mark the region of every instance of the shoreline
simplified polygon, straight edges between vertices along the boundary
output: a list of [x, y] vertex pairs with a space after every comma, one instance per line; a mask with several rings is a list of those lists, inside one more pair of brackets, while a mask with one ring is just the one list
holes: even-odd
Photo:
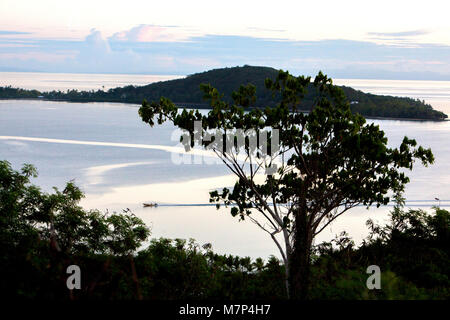
[[[90, 101], [82, 100], [76, 100], [56, 99], [34, 98], [0, 98], [0, 101], [14, 100], [33, 101], [59, 102], [78, 103], [113, 103], [140, 106], [141, 103], [122, 101], [111, 101], [103, 100], [105, 101], [89, 100]], [[450, 121], [449, 117], [448, 119], [438, 119], [416, 118], [387, 117], [369, 116], [362, 116], [366, 119], [373, 120], [389, 120], [404, 121], [427, 122], [445, 122]], [[191, 109], [208, 110], [212, 109], [209, 105], [205, 104], [187, 103], [174, 103], [178, 108]], [[298, 112], [309, 113], [309, 110], [300, 110]]]

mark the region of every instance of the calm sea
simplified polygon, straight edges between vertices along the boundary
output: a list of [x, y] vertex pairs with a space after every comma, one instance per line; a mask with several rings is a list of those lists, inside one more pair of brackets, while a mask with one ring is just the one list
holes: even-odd
[[[110, 103], [78, 103], [12, 100], [0, 102], [0, 159], [9, 160], [16, 169], [23, 163], [31, 163], [37, 166], [40, 175], [34, 182], [49, 192], [52, 186], [63, 188], [65, 182], [74, 179], [87, 195], [81, 204], [85, 207], [113, 211], [129, 208], [152, 228], [152, 237], [194, 238], [201, 244], [209, 242], [217, 252], [267, 258], [271, 254], [278, 255], [277, 249], [268, 236], [249, 222], [239, 222], [228, 214], [226, 209], [217, 210], [209, 206], [175, 206], [171, 205], [208, 204], [208, 190], [233, 185], [234, 179], [223, 165], [189, 164], [176, 164], [176, 159], [183, 155], [182, 149], [176, 147], [179, 135], [169, 123], [151, 128], [142, 123], [137, 113], [138, 105]], [[440, 198], [442, 206], [450, 206], [450, 122], [420, 122], [385, 120], [369, 120], [376, 123], [386, 132], [391, 146], [397, 146], [405, 135], [416, 140], [425, 147], [431, 147], [436, 158], [436, 163], [427, 169], [418, 164], [409, 174], [411, 181], [407, 188], [408, 206], [426, 209], [438, 204], [434, 197]], [[175, 78], [170, 76], [33, 74], [0, 73], [0, 85], [8, 85], [45, 90], [60, 89], [69, 88], [90, 89], [106, 88], [131, 84], [141, 84]], [[349, 85], [367, 92], [405, 96], [424, 99], [437, 108], [436, 100], [448, 105], [450, 93], [449, 83], [424, 81], [336, 80], [336, 83]], [[386, 217], [391, 207], [365, 209], [361, 206], [341, 217], [319, 236], [318, 241], [329, 240], [342, 230], [347, 230], [358, 242], [368, 234], [364, 223], [369, 217], [382, 222]], [[156, 208], [142, 208], [142, 203], [150, 201], [169, 205]], [[8, 77], [17, 81], [8, 83]]]

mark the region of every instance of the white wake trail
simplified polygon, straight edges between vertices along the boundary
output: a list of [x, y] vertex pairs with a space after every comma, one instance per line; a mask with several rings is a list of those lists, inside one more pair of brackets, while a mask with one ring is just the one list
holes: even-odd
[[149, 149], [165, 151], [171, 153], [187, 154], [191, 154], [211, 157], [215, 157], [215, 154], [211, 151], [196, 149], [192, 149], [189, 151], [185, 151], [184, 147], [167, 146], [159, 145], [136, 144], [126, 143], [103, 142], [95, 141], [72, 140], [64, 139], [40, 138], [33, 137], [11, 136], [0, 136], [0, 140], [14, 140], [36, 142], [56, 143], [63, 144], [72, 144], [81, 145], [100, 146], [115, 147], [128, 148]]

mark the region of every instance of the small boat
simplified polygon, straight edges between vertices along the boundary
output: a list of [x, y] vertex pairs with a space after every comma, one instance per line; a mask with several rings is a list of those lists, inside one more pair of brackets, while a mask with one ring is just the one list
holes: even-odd
[[156, 207], [159, 205], [156, 203], [143, 203], [143, 207]]

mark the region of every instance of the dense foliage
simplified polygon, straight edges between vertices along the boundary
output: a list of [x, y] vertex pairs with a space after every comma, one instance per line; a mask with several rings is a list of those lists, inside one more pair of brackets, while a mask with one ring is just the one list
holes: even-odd
[[[161, 239], [154, 239], [143, 249], [136, 252], [148, 235], [148, 230], [139, 219], [130, 214], [103, 214], [97, 211], [86, 212], [76, 205], [83, 193], [70, 182], [63, 192], [45, 193], [29, 183], [36, 170], [31, 166], [24, 166], [21, 171], [14, 171], [7, 161], [0, 161], [0, 270], [2, 277], [0, 288], [3, 295], [9, 298], [58, 299], [202, 299], [285, 299], [284, 266], [273, 256], [267, 261], [213, 253], [210, 243], [200, 246], [193, 241]], [[344, 234], [331, 243], [323, 243], [315, 248], [311, 277], [311, 299], [450, 299], [449, 241], [450, 231], [450, 212], [437, 208], [432, 215], [418, 209], [405, 211], [399, 205], [392, 213], [390, 225], [380, 226], [368, 222], [372, 234], [358, 249]], [[78, 264], [82, 271], [82, 289], [70, 291], [65, 287], [66, 269], [69, 264]], [[368, 290], [365, 284], [367, 277], [365, 270], [369, 264], [378, 264], [382, 271], [382, 290]]]
[[[69, 295], [66, 286], [66, 268], [71, 264], [79, 265], [82, 269], [86, 266], [94, 263], [94, 270], [98, 265], [98, 261], [110, 257], [129, 257], [132, 261], [132, 255], [149, 234], [149, 230], [140, 219], [127, 212], [123, 214], [105, 214], [96, 210], [84, 211], [78, 204], [84, 194], [72, 182], [68, 182], [63, 192], [55, 189], [53, 194], [46, 193], [30, 183], [30, 178], [36, 176], [36, 169], [30, 165], [24, 165], [20, 172], [13, 170], [7, 161], [0, 161], [0, 270], [2, 274], [0, 290], [10, 297], [18, 296], [25, 297], [56, 298]], [[101, 269], [87, 273], [88, 277], [94, 277]], [[95, 280], [91, 279], [87, 283], [91, 286], [95, 286]]]
[[[82, 102], [100, 101], [105, 102], [120, 102], [141, 104], [144, 99], [151, 100], [157, 100], [162, 96], [170, 99], [179, 105], [187, 107], [206, 108], [210, 106], [203, 101], [203, 94], [199, 88], [202, 83], [210, 84], [224, 94], [224, 101], [232, 102], [232, 92], [238, 89], [238, 84], [252, 84], [257, 87], [255, 106], [261, 107], [274, 106], [279, 102], [280, 97], [275, 96], [268, 90], [264, 90], [264, 83], [266, 78], [275, 79], [278, 74], [276, 69], [265, 67], [244, 66], [238, 67], [217, 69], [191, 75], [183, 79], [179, 79], [154, 83], [144, 86], [130, 86], [114, 88], [107, 91], [86, 91], [70, 90], [66, 92], [56, 91], [41, 93], [35, 90], [31, 91], [27, 90], [10, 88], [0, 88], [0, 98], [36, 98], [40, 96], [49, 100], [58, 100]], [[349, 101], [355, 102], [351, 105], [352, 110], [365, 116], [441, 120], [448, 117], [444, 113], [434, 110], [430, 105], [418, 100], [407, 98], [367, 94], [349, 87], [342, 87]], [[306, 111], [310, 110], [317, 96], [314, 90], [308, 90], [301, 104], [301, 108]], [[313, 89], [311, 84], [309, 89]]]
[[[436, 207], [431, 214], [423, 210], [404, 210], [401, 203], [391, 212], [390, 221], [387, 225], [381, 226], [370, 220], [366, 223], [370, 230], [370, 235], [359, 247], [355, 247], [353, 241], [344, 233], [334, 241], [335, 246], [331, 243], [324, 243], [316, 247], [317, 255], [313, 265], [313, 284], [311, 296], [323, 299], [450, 299], [450, 212]], [[367, 277], [364, 273], [368, 265], [379, 265], [381, 270], [381, 290], [367, 290], [363, 283]]]
[[38, 99], [41, 94], [39, 91], [35, 90], [30, 90], [14, 88], [10, 86], [5, 86], [7, 87], [0, 87], [0, 99]]

